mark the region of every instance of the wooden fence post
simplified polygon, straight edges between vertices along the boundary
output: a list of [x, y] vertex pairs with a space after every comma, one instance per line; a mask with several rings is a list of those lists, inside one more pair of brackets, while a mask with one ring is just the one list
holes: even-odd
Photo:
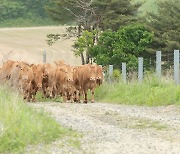
[[161, 51], [157, 51], [156, 54], [156, 75], [159, 80], [161, 77]]
[[108, 79], [109, 77], [109, 82], [112, 82], [113, 70], [113, 65], [109, 65], [109, 72]]
[[123, 82], [127, 83], [126, 82], [126, 63], [122, 63], [122, 78]]
[[143, 77], [143, 57], [139, 57], [138, 60], [138, 82], [141, 83], [142, 83]]
[[175, 84], [178, 85], [179, 83], [179, 50], [174, 50], [174, 76]]
[[46, 63], [46, 50], [44, 50], [43, 55], [43, 63]]

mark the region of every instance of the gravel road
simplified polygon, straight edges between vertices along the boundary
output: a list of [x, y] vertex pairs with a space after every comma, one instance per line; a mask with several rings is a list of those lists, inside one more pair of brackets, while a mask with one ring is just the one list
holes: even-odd
[[101, 103], [78, 104], [72, 103], [37, 103], [29, 105], [38, 109], [40, 108], [44, 108], [44, 110], [52, 115], [58, 123], [65, 127], [70, 128], [83, 135], [80, 139], [81, 144], [80, 148], [75, 148], [67, 146], [63, 146], [62, 148], [56, 146], [59, 141], [54, 142], [43, 152], [42, 150], [42, 146], [40, 146], [35, 150], [39, 149], [35, 153], [79, 153], [112, 154], [176, 154], [180, 154], [180, 108], [176, 106], [156, 107], [146, 107], [134, 106], [120, 105]]

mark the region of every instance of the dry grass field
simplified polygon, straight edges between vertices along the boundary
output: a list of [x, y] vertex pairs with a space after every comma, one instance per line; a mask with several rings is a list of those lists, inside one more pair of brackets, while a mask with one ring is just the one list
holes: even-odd
[[65, 61], [68, 64], [74, 65], [78, 65], [82, 64], [80, 58], [75, 57], [72, 51], [72, 48], [73, 40], [68, 40], [56, 42], [53, 46], [48, 46], [47, 41], [46, 43], [47, 35], [47, 34], [52, 33], [60, 33], [65, 32], [65, 26], [50, 26], [48, 27], [41, 27], [19, 28], [0, 28], [0, 67], [2, 64], [2, 62], [8, 59], [23, 61], [25, 61], [31, 63], [42, 63], [43, 61], [43, 51], [46, 50], [47, 52], [47, 63], [51, 63], [55, 60], [61, 59]]

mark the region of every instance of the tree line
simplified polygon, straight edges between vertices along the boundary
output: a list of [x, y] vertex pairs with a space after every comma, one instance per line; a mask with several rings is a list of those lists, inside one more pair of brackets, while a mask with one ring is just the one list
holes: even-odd
[[[12, 26], [17, 27], [15, 26], [22, 25], [22, 26], [25, 25], [26, 26], [31, 25], [29, 26], [38, 24], [39, 25], [44, 24], [43, 21], [46, 20], [45, 22], [49, 22], [46, 24], [50, 24], [51, 19], [47, 17], [49, 16], [48, 15], [45, 9], [46, 7], [51, 5], [51, 0], [1, 0], [0, 5], [0, 25], [1, 27]], [[27, 21], [27, 25], [26, 23]]]
[[56, 41], [60, 39], [67, 39], [71, 37], [78, 37], [74, 43], [74, 54], [81, 57], [82, 61], [82, 64], [93, 62], [104, 65], [112, 64], [119, 68], [122, 61], [127, 63], [131, 68], [136, 68], [137, 61], [137, 57], [143, 56], [145, 61], [145, 66], [148, 68], [150, 64], [149, 61], [153, 61], [155, 58], [154, 54], [156, 50], [161, 50], [165, 56], [170, 53], [172, 53], [174, 49], [180, 49], [180, 43], [180, 0], [163, 0], [157, 1], [157, 7], [155, 12], [147, 13], [143, 16], [140, 15], [139, 9], [144, 3], [137, 3], [140, 0], [136, 0], [136, 4], [130, 0], [25, 0], [1, 0], [0, 7], [0, 23], [9, 20], [17, 18], [29, 19], [39, 18], [37, 19], [42, 19], [40, 22], [49, 17], [58, 23], [63, 24], [72, 24], [76, 26], [68, 26], [66, 34], [48, 34], [48, 44], [51, 45]]
[[51, 45], [55, 41], [64, 37], [74, 36], [78, 37], [73, 46], [75, 55], [80, 56], [82, 60], [82, 64], [88, 63], [93, 61], [99, 64], [106, 65], [112, 64], [119, 68], [122, 62], [126, 62], [129, 67], [136, 70], [137, 62], [137, 57], [143, 56], [145, 60], [145, 67], [149, 68], [150, 62], [154, 57], [156, 51], [159, 50], [163, 51], [163, 54], [172, 53], [174, 49], [180, 49], [180, 20], [179, 22], [180, 14], [180, 0], [162, 0], [157, 2], [158, 9], [158, 13], [148, 13], [144, 16], [138, 16], [138, 9], [144, 3], [132, 3], [131, 0], [57, 0], [53, 0], [53, 7], [47, 7], [46, 10], [53, 19], [66, 23], [73, 21], [76, 23], [77, 27], [69, 27], [67, 30], [67, 35], [53, 34], [48, 34], [48, 43]]

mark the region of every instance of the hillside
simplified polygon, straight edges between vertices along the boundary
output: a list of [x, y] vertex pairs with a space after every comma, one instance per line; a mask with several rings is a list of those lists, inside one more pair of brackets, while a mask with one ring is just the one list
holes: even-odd
[[133, 3], [139, 3], [137, 2], [143, 3], [141, 7], [139, 9], [139, 15], [142, 16], [146, 14], [148, 12], [155, 12], [156, 13], [158, 8], [157, 3], [156, 5], [157, 0], [133, 0]]
[[[42, 63], [43, 61], [43, 51], [46, 50], [47, 52], [47, 62], [51, 63], [55, 60], [62, 59], [68, 64], [74, 65], [78, 65], [82, 63], [81, 62], [80, 58], [76, 58], [73, 53], [71, 45], [73, 44], [73, 40], [70, 40], [60, 41], [54, 44], [53, 46], [49, 47], [46, 42], [46, 35], [50, 33], [60, 33], [66, 30], [64, 26], [54, 27], [56, 26], [52, 27], [43, 27], [21, 28], [0, 28], [0, 34], [1, 32], [0, 39], [0, 65], [2, 65], [2, 62], [8, 59], [19, 60], [26, 61], [30, 63]], [[11, 53], [8, 55], [9, 51]]]

